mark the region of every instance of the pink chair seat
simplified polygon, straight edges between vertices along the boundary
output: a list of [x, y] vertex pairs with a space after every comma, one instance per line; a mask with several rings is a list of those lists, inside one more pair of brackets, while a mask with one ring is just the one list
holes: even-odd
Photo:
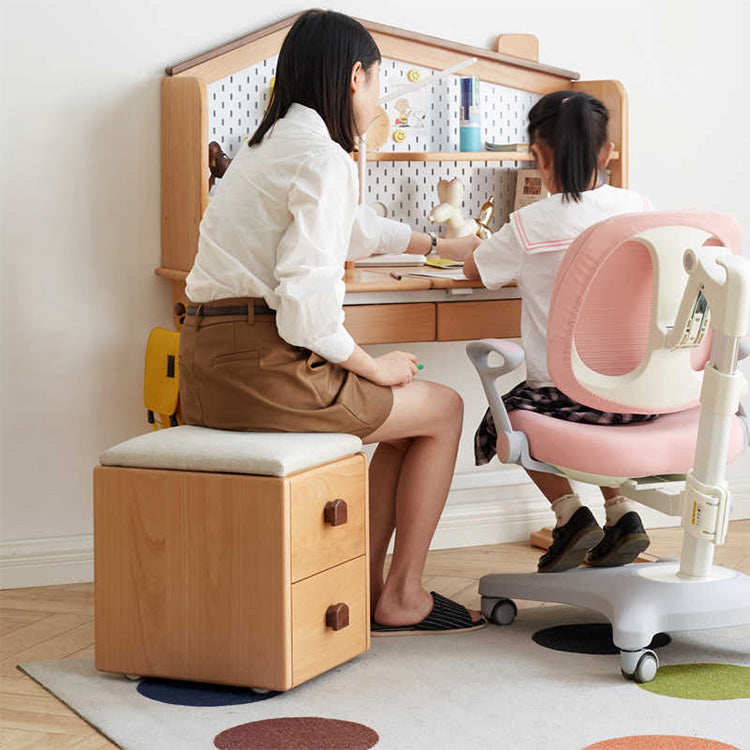
[[[641, 477], [654, 475], [687, 473], [693, 465], [700, 413], [700, 406], [679, 412], [663, 415], [651, 422], [628, 425], [595, 425], [575, 423], [524, 410], [512, 410], [508, 415], [514, 429], [525, 433], [528, 440], [530, 453], [533, 458], [559, 467], [602, 476], [621, 477]], [[733, 460], [743, 448], [743, 432], [741, 420], [733, 418], [727, 462]]]

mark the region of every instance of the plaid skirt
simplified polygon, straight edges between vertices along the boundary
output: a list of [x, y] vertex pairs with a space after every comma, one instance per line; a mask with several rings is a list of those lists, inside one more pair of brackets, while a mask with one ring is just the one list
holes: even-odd
[[[625, 414], [604, 412], [583, 405], [572, 400], [554, 386], [533, 388], [522, 382], [502, 397], [507, 411], [522, 409], [536, 412], [558, 419], [574, 422], [599, 425], [620, 425], [652, 421], [659, 415], [652, 414]], [[475, 462], [477, 466], [487, 464], [496, 454], [497, 433], [491, 412], [488, 409], [475, 434], [474, 441]]]

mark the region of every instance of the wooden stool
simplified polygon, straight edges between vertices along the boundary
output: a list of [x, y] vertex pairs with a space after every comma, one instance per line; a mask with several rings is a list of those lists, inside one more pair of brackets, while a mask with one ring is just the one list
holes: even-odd
[[243, 433], [182, 426], [139, 436], [106, 451], [94, 471], [94, 524], [96, 668], [106, 671], [285, 691], [369, 649], [368, 487], [366, 458], [357, 437], [340, 434]]

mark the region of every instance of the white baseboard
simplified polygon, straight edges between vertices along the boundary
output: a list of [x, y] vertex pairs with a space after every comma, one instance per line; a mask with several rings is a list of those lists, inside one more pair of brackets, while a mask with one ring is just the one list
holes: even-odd
[[0, 588], [7, 589], [87, 582], [93, 581], [93, 535], [82, 535], [13, 541], [0, 543]]
[[[527, 539], [530, 533], [555, 523], [548, 503], [530, 482], [522, 469], [505, 467], [492, 470], [473, 470], [455, 474], [447, 502], [433, 539], [431, 549], [444, 549], [502, 543]], [[733, 500], [731, 519], [750, 519], [750, 479], [732, 478], [731, 485]], [[589, 506], [599, 522], [604, 523], [603, 499], [599, 490], [593, 486], [574, 483], [584, 502]], [[680, 520], [644, 506], [640, 512], [645, 526], [651, 528], [679, 526]]]
[[[526, 540], [531, 532], [553, 524], [553, 517], [548, 505], [520, 468], [506, 468], [475, 470], [458, 473], [454, 476], [448, 500], [431, 545], [432, 549], [456, 548]], [[7, 589], [87, 582], [93, 581], [93, 535], [72, 536], [0, 542], [0, 588]], [[750, 519], [750, 480], [733, 479], [731, 484], [733, 495], [732, 519]], [[604, 518], [602, 499], [596, 488], [578, 484], [584, 501], [589, 505], [601, 523]], [[645, 526], [649, 528], [676, 526], [679, 520], [644, 507], [642, 513]]]

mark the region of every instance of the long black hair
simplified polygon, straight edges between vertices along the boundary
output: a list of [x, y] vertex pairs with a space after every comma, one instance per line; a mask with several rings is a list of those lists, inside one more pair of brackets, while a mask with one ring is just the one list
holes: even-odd
[[563, 192], [563, 200], [581, 201], [581, 193], [589, 188], [594, 174], [598, 169], [599, 153], [607, 141], [609, 114], [602, 102], [587, 93], [575, 91], [558, 91], [546, 95], [533, 106], [529, 114], [528, 132], [530, 145], [542, 139], [554, 152], [554, 172], [558, 187]]
[[264, 117], [248, 144], [252, 146], [260, 142], [271, 127], [286, 114], [291, 104], [295, 102], [316, 110], [325, 122], [332, 139], [348, 152], [353, 151], [355, 139], [355, 122], [350, 82], [353, 65], [359, 61], [367, 73], [373, 64], [381, 61], [381, 55], [370, 33], [356, 20], [338, 12], [311, 9], [301, 15], [289, 31], [281, 47], [277, 63], [274, 90]]

